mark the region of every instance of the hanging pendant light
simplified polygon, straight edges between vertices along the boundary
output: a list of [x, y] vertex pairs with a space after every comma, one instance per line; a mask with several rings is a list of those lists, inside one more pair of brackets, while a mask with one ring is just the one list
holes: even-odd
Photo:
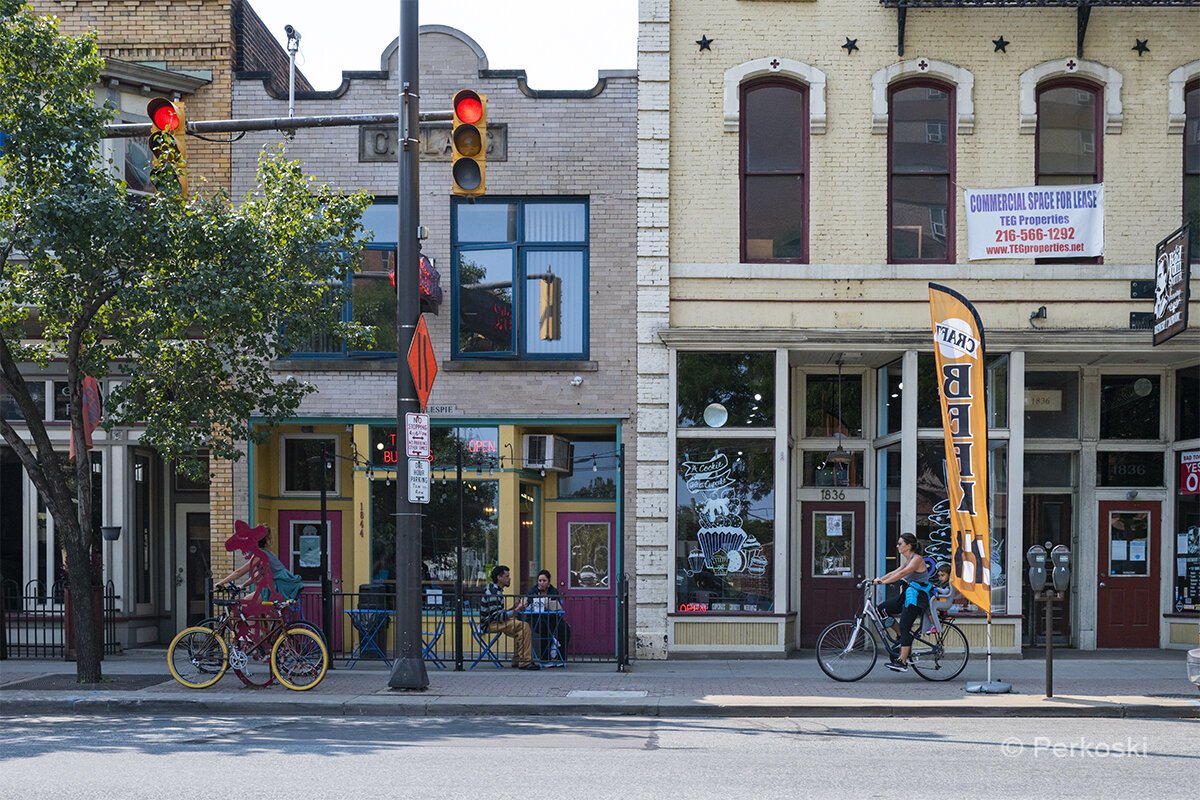
[[836, 433], [838, 442], [836, 449], [826, 456], [825, 462], [826, 466], [849, 466], [853, 460], [852, 454], [843, 448], [842, 441], [843, 434], [840, 428], [844, 427], [842, 412], [842, 371], [843, 357], [839, 355], [836, 362], [838, 368], [837, 379], [837, 400], [838, 412], [837, 417], [839, 429]]

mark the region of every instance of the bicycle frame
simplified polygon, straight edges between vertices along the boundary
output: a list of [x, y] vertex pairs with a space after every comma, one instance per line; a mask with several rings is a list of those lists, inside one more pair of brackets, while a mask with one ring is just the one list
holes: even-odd
[[[887, 635], [885, 627], [877, 609], [873, 594], [875, 584], [871, 581], [863, 581], [864, 601], [863, 609], [854, 617], [858, 621], [847, 648], [853, 648], [864, 629], [864, 620], [869, 619], [879, 640], [891, 651], [898, 644], [897, 640]], [[921, 643], [931, 648], [936, 647], [939, 642], [925, 639], [926, 631], [925, 621], [927, 617], [931, 621], [936, 633], [940, 635], [941, 625], [932, 606], [922, 610], [921, 616], [916, 620], [917, 632], [913, 636], [913, 641]]]

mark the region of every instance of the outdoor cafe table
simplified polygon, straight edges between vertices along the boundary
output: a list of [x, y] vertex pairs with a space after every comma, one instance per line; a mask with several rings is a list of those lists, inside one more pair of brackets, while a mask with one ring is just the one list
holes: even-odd
[[529, 623], [533, 634], [533, 657], [538, 664], [544, 667], [566, 666], [561, 642], [557, 639], [557, 633], [563, 623], [564, 611], [560, 609], [551, 611], [527, 610], [521, 612], [520, 616]]

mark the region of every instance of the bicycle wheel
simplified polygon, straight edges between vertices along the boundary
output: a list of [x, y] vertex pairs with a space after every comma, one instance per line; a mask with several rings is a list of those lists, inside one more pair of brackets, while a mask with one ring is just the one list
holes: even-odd
[[218, 682], [228, 668], [228, 652], [225, 642], [210, 629], [202, 627], [189, 627], [178, 633], [169, 646], [167, 653], [168, 666], [173, 678], [187, 688], [198, 689], [208, 688]]
[[286, 688], [297, 691], [306, 691], [318, 685], [326, 675], [330, 664], [328, 651], [319, 635], [309, 628], [297, 626], [291, 627], [277, 639], [271, 653], [271, 667], [275, 677]]
[[945, 681], [953, 679], [963, 671], [969, 659], [969, 646], [965, 635], [953, 623], [943, 622], [941, 636], [915, 638], [910, 661], [913, 670], [924, 679], [932, 681]]
[[[239, 625], [229, 630], [230, 638], [227, 644], [230, 650], [229, 663], [235, 674], [244, 685], [250, 688], [265, 688], [275, 681], [270, 665], [270, 645], [269, 632], [261, 634], [264, 638], [259, 642], [259, 629], [253, 626]], [[257, 641], [258, 645], [250, 646]]]
[[867, 675], [875, 664], [877, 657], [876, 643], [863, 620], [842, 620], [829, 625], [819, 636], [816, 645], [818, 663], [824, 673], [834, 680], [845, 682], [857, 681]]
[[[251, 688], [265, 688], [276, 680], [270, 665], [270, 656], [258, 657], [246, 654], [245, 663], [240, 666], [235, 666], [233, 670], [235, 674], [244, 685]], [[230, 660], [234, 660], [232, 654]]]

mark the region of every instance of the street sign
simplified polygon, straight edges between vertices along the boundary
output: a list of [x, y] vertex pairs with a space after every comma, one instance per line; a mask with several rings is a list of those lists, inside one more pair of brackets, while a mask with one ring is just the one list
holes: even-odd
[[431, 469], [430, 462], [422, 458], [408, 458], [408, 499], [410, 503], [419, 503], [426, 504], [430, 502]]
[[430, 454], [431, 437], [430, 430], [430, 418], [428, 414], [421, 414], [409, 412], [405, 416], [405, 431], [406, 451], [407, 457], [427, 459]]
[[423, 316], [418, 321], [408, 353], [407, 359], [420, 405], [422, 411], [426, 408], [434, 380], [436, 376], [438, 369], [428, 329]]

